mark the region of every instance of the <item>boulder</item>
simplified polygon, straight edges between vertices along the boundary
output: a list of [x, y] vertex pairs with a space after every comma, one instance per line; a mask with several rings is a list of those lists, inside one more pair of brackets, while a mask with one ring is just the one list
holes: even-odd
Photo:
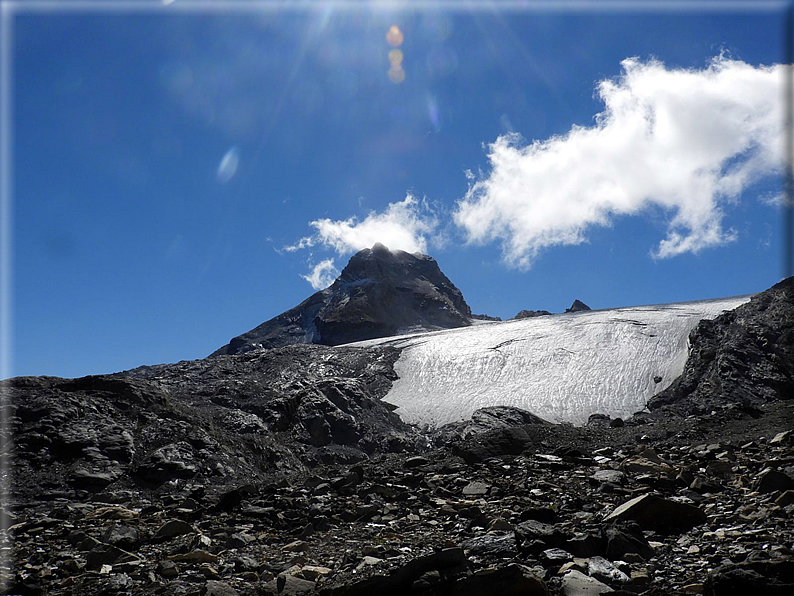
[[562, 594], [565, 596], [591, 596], [606, 593], [615, 591], [609, 586], [576, 570], [570, 570], [562, 577]]
[[766, 596], [789, 596], [794, 593], [794, 560], [788, 559], [777, 561], [770, 560], [741, 563], [736, 564], [732, 563], [722, 565], [710, 573], [705, 583], [704, 592], [705, 596], [745, 596], [749, 594], [762, 594]]
[[618, 560], [630, 553], [636, 554], [647, 560], [651, 558], [655, 552], [646, 539], [638, 523], [622, 521], [624, 522], [612, 522], [602, 527], [602, 538], [604, 542], [604, 552], [607, 558], [611, 560]]
[[659, 497], [654, 494], [644, 494], [628, 501], [619, 506], [605, 518], [605, 522], [620, 521], [636, 521], [641, 528], [666, 533], [676, 533], [685, 531], [706, 521], [706, 515], [704, 511], [692, 505]]

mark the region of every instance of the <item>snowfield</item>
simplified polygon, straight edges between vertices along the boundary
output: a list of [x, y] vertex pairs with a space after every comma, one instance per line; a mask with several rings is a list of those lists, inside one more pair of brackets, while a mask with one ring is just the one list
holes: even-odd
[[592, 413], [603, 413], [615, 417], [626, 417], [642, 409], [650, 397], [669, 386], [682, 371], [687, 357], [689, 333], [701, 319], [711, 319], [748, 301], [750, 296], [692, 302], [634, 307], [563, 314], [503, 322], [479, 322], [471, 327], [359, 342], [351, 345], [393, 345], [404, 349], [395, 369], [399, 377], [384, 400], [398, 406], [397, 413], [407, 422], [433, 426], [468, 419], [475, 410], [486, 406], [505, 405], [526, 409], [550, 421], [584, 424]]

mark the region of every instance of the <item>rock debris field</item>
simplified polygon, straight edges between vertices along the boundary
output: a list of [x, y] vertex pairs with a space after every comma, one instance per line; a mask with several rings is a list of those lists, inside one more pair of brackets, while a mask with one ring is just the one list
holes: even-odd
[[230, 488], [218, 482], [185, 482], [148, 491], [106, 489], [89, 495], [43, 494], [15, 510], [12, 528], [16, 573], [10, 594], [94, 594], [243, 595], [266, 594], [566, 594], [751, 594], [790, 594], [794, 583], [794, 523], [794, 432], [782, 429], [791, 422], [789, 411], [777, 405], [756, 418], [736, 407], [699, 419], [609, 429], [601, 419], [585, 429], [541, 424], [500, 427], [419, 455], [383, 455], [356, 465], [320, 466], [309, 473], [285, 474]]

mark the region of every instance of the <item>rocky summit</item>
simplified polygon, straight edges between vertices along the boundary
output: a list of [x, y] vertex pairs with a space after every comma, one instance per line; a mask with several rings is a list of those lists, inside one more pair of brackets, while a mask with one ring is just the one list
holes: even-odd
[[[528, 411], [504, 406], [483, 407], [468, 420], [432, 429], [407, 425], [383, 399], [397, 378], [399, 347], [289, 345], [77, 379], [26, 377], [7, 380], [3, 447], [11, 465], [12, 491], [3, 508], [1, 578], [5, 594], [31, 595], [298, 596], [404, 596], [538, 596], [703, 594], [707, 596], [788, 595], [794, 593], [794, 381], [791, 352], [794, 329], [794, 279], [789, 279], [693, 330], [684, 374], [640, 412], [624, 420], [595, 413], [586, 425], [553, 424]], [[438, 268], [417, 255], [389, 253], [375, 246], [337, 280], [340, 285], [389, 276], [417, 281], [412, 267]]]
[[587, 311], [591, 310], [589, 306], [577, 299], [571, 304], [573, 305], [564, 312], [568, 313]]
[[460, 327], [470, 325], [471, 311], [459, 289], [444, 275], [433, 258], [417, 253], [413, 254], [402, 251], [392, 251], [378, 242], [370, 249], [365, 249], [355, 254], [339, 276], [331, 286], [314, 294], [297, 306], [232, 339], [230, 343], [216, 351], [213, 355], [236, 354], [260, 348], [270, 348], [303, 343], [337, 345], [374, 338], [385, 337], [417, 330], [433, 330]]

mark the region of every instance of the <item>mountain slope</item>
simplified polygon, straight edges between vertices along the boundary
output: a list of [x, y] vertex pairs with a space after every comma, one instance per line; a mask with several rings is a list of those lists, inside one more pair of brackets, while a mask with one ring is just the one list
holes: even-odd
[[395, 335], [416, 328], [427, 330], [462, 327], [470, 324], [471, 311], [461, 293], [441, 271], [434, 259], [425, 255], [390, 250], [379, 242], [370, 249], [365, 249], [354, 255], [337, 280], [329, 287], [314, 294], [299, 305], [235, 338], [211, 355], [236, 354], [260, 348], [271, 348], [294, 344], [307, 343], [335, 345], [368, 339]]
[[408, 422], [437, 426], [466, 419], [478, 408], [501, 405], [521, 408], [552, 422], [585, 423], [593, 412], [624, 417], [644, 408], [653, 395], [670, 385], [681, 373], [687, 358], [688, 335], [701, 319], [711, 319], [748, 301], [749, 296], [684, 303], [580, 312], [483, 324], [468, 328], [364, 342], [358, 345], [391, 345], [402, 349], [402, 355], [394, 366], [399, 378], [384, 399], [400, 408], [396, 411]]
[[733, 403], [756, 408], [763, 403], [779, 399], [794, 399], [794, 277], [790, 277], [752, 298], [749, 302], [713, 320], [702, 320], [688, 337], [691, 347], [682, 375], [668, 388], [654, 397], [648, 405], [650, 409], [670, 408], [685, 414], [708, 412], [726, 403]]

